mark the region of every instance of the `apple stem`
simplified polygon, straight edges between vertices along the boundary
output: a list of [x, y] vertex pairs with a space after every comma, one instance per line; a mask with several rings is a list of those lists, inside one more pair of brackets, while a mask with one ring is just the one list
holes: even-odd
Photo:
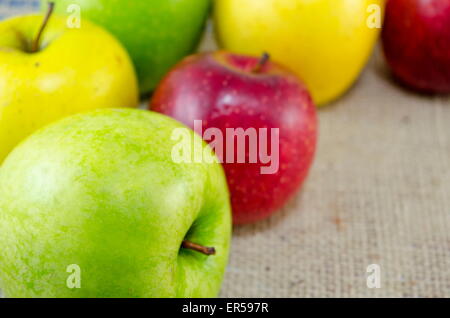
[[194, 243], [185, 240], [184, 242], [183, 240], [182, 246], [183, 248], [192, 250], [209, 256], [211, 255], [215, 255], [216, 253], [216, 251], [214, 247], [207, 247]]
[[45, 17], [37, 35], [32, 45], [32, 47], [31, 52], [34, 53], [38, 52], [42, 35], [46, 27], [53, 12], [55, 4], [54, 2], [48, 2], [48, 9]]
[[253, 68], [252, 73], [259, 73], [267, 63], [270, 59], [270, 55], [266, 52], [264, 52], [256, 66]]

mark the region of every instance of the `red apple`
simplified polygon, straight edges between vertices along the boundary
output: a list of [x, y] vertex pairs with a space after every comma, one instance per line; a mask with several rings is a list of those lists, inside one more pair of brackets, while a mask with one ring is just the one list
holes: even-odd
[[[278, 64], [271, 62], [266, 55], [261, 59], [220, 51], [192, 56], [185, 59], [168, 74], [157, 89], [151, 102], [151, 109], [170, 116], [193, 128], [195, 120], [201, 120], [201, 132], [197, 130], [211, 146], [219, 137], [212, 138], [211, 134], [204, 134], [212, 128], [219, 131], [223, 137], [224, 143], [223, 150], [215, 144], [216, 154], [222, 159], [230, 188], [234, 223], [241, 224], [253, 222], [267, 217], [279, 209], [293, 196], [303, 183], [310, 169], [316, 148], [317, 132], [316, 108], [306, 87], [294, 74]], [[245, 144], [231, 133], [239, 130], [248, 133]], [[265, 150], [272, 159], [264, 158]]]
[[430, 93], [450, 93], [450, 0], [387, 0], [385, 23], [382, 35], [385, 55], [395, 77], [407, 86], [421, 92]]

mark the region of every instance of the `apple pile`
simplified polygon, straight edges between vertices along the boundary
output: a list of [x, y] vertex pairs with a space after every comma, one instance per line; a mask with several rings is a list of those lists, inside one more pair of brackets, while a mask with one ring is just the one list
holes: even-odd
[[[215, 154], [194, 132], [171, 118], [152, 112], [134, 109], [138, 104], [138, 80], [128, 53], [111, 33], [87, 20], [78, 21], [54, 15], [54, 3], [49, 4], [46, 16], [34, 15], [12, 18], [0, 23], [0, 285], [6, 297], [210, 297], [218, 295], [228, 258], [231, 232], [231, 212], [228, 186], [222, 166], [213, 160]], [[139, 84], [142, 93], [150, 88], [164, 70], [179, 55], [186, 55], [197, 39], [207, 13], [207, 6], [194, 7], [192, 1], [179, 0], [177, 11], [165, 1], [159, 10], [176, 15], [184, 15], [184, 9], [191, 9], [193, 14], [182, 18], [198, 25], [183, 31], [199, 33], [179, 43], [179, 51], [158, 56], [154, 47], [164, 48], [164, 43], [172, 45], [171, 30], [165, 35], [159, 28], [151, 45], [127, 43], [135, 65], [142, 75]], [[191, 146], [203, 156], [201, 161], [193, 163], [178, 163], [173, 160], [172, 153], [175, 146]], [[93, 13], [102, 1], [78, 1]], [[187, 133], [188, 139], [176, 142], [170, 137], [177, 132]], [[128, 26], [140, 39], [147, 37], [139, 32], [139, 24]], [[133, 8], [140, 12], [144, 2], [135, 0]], [[109, 8], [120, 16], [122, 7]], [[179, 28], [179, 24], [173, 23], [169, 27]], [[152, 73], [153, 63], [159, 63]], [[161, 43], [158, 36], [165, 37]]]
[[[80, 8], [82, 19], [86, 18], [104, 27], [118, 38], [128, 51], [135, 66], [139, 82], [140, 94], [146, 94], [151, 92], [168, 70], [182, 58], [194, 51], [201, 37], [203, 28], [210, 8], [211, 0], [179, 0], [175, 1], [159, 0], [154, 1], [142, 0], [54, 0], [57, 14], [72, 16], [73, 12], [68, 12], [67, 8]], [[41, 0], [43, 8], [47, 7], [48, 0]]]
[[[214, 15], [217, 37], [224, 50], [192, 55], [201, 37], [211, 4], [211, 0], [148, 1], [136, 0], [42, 0], [45, 14], [16, 17], [0, 22], [0, 287], [8, 297], [209, 297], [218, 295], [228, 259], [233, 224], [246, 224], [264, 219], [278, 211], [300, 190], [313, 164], [318, 134], [316, 107], [339, 97], [354, 83], [366, 63], [375, 44], [380, 29], [369, 27], [367, 15], [372, 9], [381, 22], [385, 0], [336, 1], [332, 0], [215, 0]], [[386, 23], [383, 33], [384, 50], [395, 75], [405, 84], [420, 91], [450, 93], [450, 0], [388, 0]], [[147, 110], [138, 110], [139, 98], [153, 92]]]
[[346, 92], [357, 79], [368, 60], [378, 38], [380, 27], [371, 27], [368, 23], [373, 16], [381, 26], [383, 9], [385, 0], [313, 0], [215, 0], [214, 18], [219, 42], [225, 49], [242, 54], [257, 55], [264, 51], [268, 53], [277, 61], [287, 66], [303, 79], [310, 90], [315, 103], [320, 106], [335, 100]]
[[85, 20], [81, 29], [68, 29], [64, 18], [53, 16], [42, 24], [42, 16], [32, 15], [12, 18], [0, 23], [0, 164], [14, 147], [25, 138], [38, 129], [54, 121], [73, 114], [99, 108], [122, 107], [136, 107], [139, 101], [138, 94], [138, 86], [132, 63], [127, 52], [117, 40], [103, 29]]

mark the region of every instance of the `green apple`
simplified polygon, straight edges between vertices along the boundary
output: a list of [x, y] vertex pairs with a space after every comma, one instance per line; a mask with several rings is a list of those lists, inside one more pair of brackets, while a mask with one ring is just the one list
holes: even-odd
[[[193, 162], [174, 160], [174, 150], [181, 145], [214, 156], [199, 136], [176, 121], [160, 114], [141, 110], [125, 109], [106, 109], [72, 116], [38, 131], [12, 152], [0, 169], [0, 285], [7, 297], [214, 297], [218, 294], [228, 257], [231, 229], [231, 217], [228, 189], [222, 167], [216, 161], [211, 163], [207, 156]], [[208, 255], [211, 251], [201, 246], [215, 247], [216, 254], [209, 256], [191, 249], [196, 247]], [[174, 133], [180, 129], [190, 137], [179, 139]]]
[[[128, 49], [137, 70], [141, 93], [147, 93], [154, 89], [160, 80], [172, 66], [185, 56], [190, 54], [197, 46], [209, 12], [210, 0], [55, 0], [57, 13], [75, 16], [80, 13], [82, 24], [85, 17], [103, 26], [113, 33]], [[41, 0], [44, 8], [49, 0]]]
[[[32, 15], [13, 18], [0, 23], [0, 165], [9, 152], [21, 141], [39, 128], [63, 117], [92, 109], [111, 107], [136, 107], [138, 103], [138, 87], [133, 65], [126, 51], [116, 39], [101, 28], [86, 22], [78, 29], [67, 28], [66, 20], [55, 16], [51, 17], [47, 25], [43, 24], [44, 16]], [[41, 37], [36, 36], [44, 25]]]

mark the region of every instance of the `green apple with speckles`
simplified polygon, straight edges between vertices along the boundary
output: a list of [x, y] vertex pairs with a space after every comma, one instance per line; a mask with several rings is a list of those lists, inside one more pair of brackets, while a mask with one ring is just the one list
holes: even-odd
[[[0, 169], [0, 286], [7, 297], [115, 297], [214, 297], [218, 295], [228, 257], [231, 229], [229, 194], [223, 170], [211, 150], [192, 131], [166, 116], [142, 110], [124, 109], [105, 109], [69, 117], [36, 132], [10, 154]], [[179, 149], [193, 149], [192, 154], [203, 152], [195, 161], [179, 161], [175, 155]]]
[[[138, 75], [141, 93], [147, 93], [155, 88], [157, 84], [167, 71], [181, 59], [192, 52], [197, 47], [209, 12], [210, 0], [54, 0], [56, 12], [67, 15], [72, 18], [76, 18], [79, 13], [82, 22], [85, 17], [106, 28], [118, 38], [128, 50], [134, 62]], [[47, 0], [41, 0], [43, 9], [47, 8]]]

